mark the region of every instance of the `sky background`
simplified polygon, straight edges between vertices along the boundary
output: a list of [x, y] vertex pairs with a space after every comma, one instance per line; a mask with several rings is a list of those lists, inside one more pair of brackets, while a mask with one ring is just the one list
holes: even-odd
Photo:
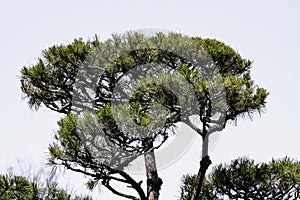
[[[256, 116], [253, 120], [243, 119], [238, 120], [237, 127], [233, 124], [227, 127], [222, 133], [215, 147], [210, 154], [213, 164], [225, 163], [240, 156], [247, 156], [260, 162], [287, 156], [300, 160], [299, 105], [300, 68], [299, 64], [300, 52], [300, 1], [258, 0], [246, 1], [230, 0], [194, 1], [190, 0], [182, 1], [166, 0], [136, 1], [132, 0], [122, 1], [93, 1], [59, 0], [46, 1], [31, 0], [23, 1], [10, 0], [0, 2], [0, 58], [1, 76], [0, 81], [1, 89], [0, 108], [1, 112], [0, 119], [0, 173], [6, 173], [11, 166], [17, 172], [28, 176], [28, 170], [34, 172], [44, 169], [43, 165], [47, 158], [47, 149], [57, 128], [56, 122], [62, 117], [46, 108], [42, 108], [36, 112], [29, 110], [26, 100], [22, 100], [19, 78], [21, 68], [26, 65], [34, 64], [41, 55], [41, 51], [52, 45], [71, 42], [75, 38], [92, 38], [96, 33], [102, 41], [107, 38], [113, 33], [122, 33], [126, 31], [147, 28], [153, 28], [166, 29], [192, 36], [199, 36], [205, 38], [214, 38], [229, 45], [239, 52], [243, 57], [254, 61], [252, 71], [252, 77], [258, 85], [266, 88], [270, 93], [267, 102], [266, 112], [260, 117]], [[188, 173], [196, 173], [199, 167], [201, 142], [199, 137], [184, 155], [169, 167], [160, 170], [159, 174], [164, 182], [161, 192], [161, 199], [174, 200], [178, 198], [181, 175]], [[59, 176], [61, 186], [70, 188], [79, 193], [84, 191], [84, 182], [79, 174], [67, 173]], [[121, 199], [102, 189], [100, 194], [95, 190], [94, 197], [102, 200]], [[144, 179], [144, 175], [136, 178]]]

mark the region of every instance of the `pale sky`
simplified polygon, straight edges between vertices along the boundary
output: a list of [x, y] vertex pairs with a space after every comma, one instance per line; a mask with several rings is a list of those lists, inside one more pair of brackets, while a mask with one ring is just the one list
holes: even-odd
[[[60, 1], [56, 0], [48, 1], [29, 0], [25, 1], [0, 1], [0, 50], [2, 75], [0, 80], [2, 93], [0, 101], [1, 110], [0, 165], [0, 174], [6, 173], [8, 168], [13, 167], [17, 172], [21, 172], [20, 165], [25, 171], [31, 166], [33, 170], [38, 171], [47, 158], [47, 147], [51, 142], [57, 127], [56, 123], [60, 117], [56, 113], [44, 108], [37, 111], [30, 111], [25, 100], [22, 100], [19, 78], [22, 66], [35, 63], [43, 50], [52, 45], [71, 42], [75, 38], [81, 37], [85, 39], [91, 38], [96, 34], [103, 40], [107, 38], [113, 33], [122, 33], [126, 31], [147, 28], [155, 28], [171, 30], [192, 36], [199, 36], [205, 38], [214, 38], [226, 43], [238, 51], [243, 57], [254, 61], [252, 71], [252, 77], [258, 85], [266, 88], [271, 93], [268, 98], [266, 111], [261, 117], [256, 116], [253, 121], [246, 119], [238, 120], [237, 126], [231, 125], [224, 130], [215, 147], [211, 152], [212, 166], [229, 161], [240, 156], [247, 156], [258, 161], [269, 161], [273, 158], [280, 158], [287, 156], [300, 160], [300, 134], [298, 129], [300, 109], [299, 105], [300, 67], [298, 61], [300, 54], [300, 1], [258, 0], [247, 1], [227, 0], [197, 1], [193, 0], [179, 1], [161, 1], [157, 0], [145, 1], [100, 1], [92, 0], [82, 1], [70, 0]], [[179, 186], [182, 175], [188, 173], [196, 173], [199, 167], [201, 143], [199, 137], [184, 155], [176, 162], [158, 172], [164, 182], [161, 192], [161, 199], [176, 200], [179, 196]], [[78, 176], [67, 174], [62, 178], [62, 184], [79, 192], [83, 191], [84, 181]], [[94, 192], [95, 199], [107, 200], [114, 199], [122, 199], [102, 188], [101, 194]], [[145, 175], [137, 177], [145, 180]]]

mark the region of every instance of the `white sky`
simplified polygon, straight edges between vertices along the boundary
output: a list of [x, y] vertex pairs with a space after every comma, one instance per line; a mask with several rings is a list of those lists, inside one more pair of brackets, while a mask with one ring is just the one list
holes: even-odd
[[[31, 166], [36, 172], [46, 160], [48, 144], [52, 142], [53, 135], [57, 127], [55, 122], [60, 118], [56, 113], [44, 108], [36, 112], [29, 110], [26, 101], [22, 100], [20, 86], [18, 78], [22, 66], [35, 63], [40, 55], [42, 50], [54, 44], [67, 43], [78, 37], [91, 38], [96, 34], [104, 39], [109, 37], [111, 33], [117, 33], [144, 28], [160, 28], [180, 32], [188, 35], [215, 38], [233, 47], [244, 57], [254, 61], [252, 72], [252, 77], [256, 83], [268, 89], [271, 93], [267, 101], [267, 112], [260, 117], [255, 117], [253, 121], [242, 119], [238, 121], [238, 126], [229, 126], [223, 131], [220, 139], [210, 155], [214, 165], [227, 162], [239, 156], [248, 156], [258, 161], [269, 161], [273, 158], [280, 158], [287, 156], [300, 160], [300, 136], [298, 128], [300, 110], [299, 106], [299, 99], [300, 73], [298, 60], [300, 56], [300, 11], [300, 1], [291, 1], [267, 0], [263, 1], [255, 0], [250, 1], [226, 0], [198, 1], [194, 0], [178, 1], [171, 0], [163, 1], [156, 0], [146, 1], [95, 1], [58, 0], [46, 1], [31, 0], [23, 1], [10, 0], [0, 2], [0, 22], [1, 28], [0, 35], [1, 77], [0, 122], [1, 126], [0, 149], [0, 173], [5, 173], [8, 168], [12, 167], [20, 171], [20, 164], [25, 170]], [[179, 160], [169, 167], [158, 172], [164, 182], [161, 192], [161, 199], [175, 200], [179, 195], [179, 186], [181, 176], [186, 173], [196, 173], [199, 166], [199, 154], [201, 143], [198, 139], [186, 154]], [[69, 188], [80, 191], [84, 183], [79, 176], [66, 174], [63, 178], [62, 184], [67, 184]], [[112, 195], [103, 189], [101, 195], [97, 193], [96, 199], [107, 200], [120, 198]], [[145, 179], [143, 175], [139, 178]]]

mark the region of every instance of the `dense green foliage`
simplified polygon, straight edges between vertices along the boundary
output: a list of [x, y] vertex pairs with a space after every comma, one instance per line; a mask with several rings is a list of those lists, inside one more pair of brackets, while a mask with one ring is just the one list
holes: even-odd
[[46, 184], [41, 183], [38, 181], [31, 181], [24, 177], [11, 174], [7, 174], [5, 175], [0, 175], [0, 200], [57, 200], [91, 200], [91, 197], [74, 195], [59, 187], [57, 183], [51, 182], [46, 182]]
[[[264, 109], [268, 93], [265, 89], [255, 85], [250, 75], [251, 61], [244, 59], [230, 47], [214, 39], [188, 38], [178, 34], [165, 35], [160, 33], [147, 39], [143, 34], [134, 33], [123, 36], [114, 36], [109, 40], [101, 42], [96, 38], [90, 41], [76, 40], [68, 45], [57, 45], [43, 51], [43, 55], [35, 65], [23, 67], [21, 74], [22, 89], [31, 107], [36, 109], [43, 105], [57, 112], [67, 114], [59, 123], [59, 130], [55, 137], [55, 142], [49, 146], [50, 156], [49, 162], [54, 165], [61, 165], [71, 170], [82, 173], [91, 177], [91, 187], [99, 182], [117, 195], [131, 199], [135, 199], [133, 195], [128, 195], [116, 190], [110, 183], [114, 181], [125, 183], [136, 190], [142, 200], [145, 195], [139, 183], [132, 179], [124, 170], [136, 156], [156, 149], [169, 138], [169, 132], [177, 122], [184, 122], [204, 138], [216, 131], [221, 131], [229, 120], [236, 120], [238, 116], [260, 112]], [[170, 75], [162, 77], [154, 73], [154, 79], [147, 80], [134, 91], [127, 107], [118, 108], [115, 112], [111, 106], [114, 90], [120, 78], [126, 77], [134, 68], [146, 64], [151, 64], [141, 72], [151, 72], [153, 64], [167, 65], [169, 69], [165, 73]], [[151, 116], [157, 116], [155, 121], [160, 122], [161, 115], [150, 112], [157, 104], [161, 104], [166, 109], [165, 123], [161, 129], [157, 130], [155, 124], [150, 128], [151, 134], [141, 137], [141, 129], [132, 129], [129, 125], [137, 125], [141, 127], [151, 126]], [[203, 127], [196, 127], [189, 118], [194, 115], [198, 115]], [[196, 98], [196, 102], [190, 99], [189, 91], [184, 86], [190, 85]], [[165, 86], [176, 85], [183, 89], [176, 93]], [[177, 77], [183, 77], [186, 81], [171, 82], [170, 76]], [[127, 131], [116, 122], [116, 116], [122, 116], [117, 120], [122, 121]], [[88, 109], [83, 118], [78, 118], [78, 113]], [[86, 88], [96, 91], [95, 96], [91, 97]], [[92, 102], [93, 108], [87, 107], [81, 102]], [[192, 104], [185, 111], [183, 104]], [[160, 145], [152, 146], [156, 141], [160, 141]], [[90, 112], [96, 112], [96, 117], [91, 116]], [[100, 73], [101, 77], [93, 76]]]
[[[300, 198], [300, 162], [286, 158], [278, 160], [273, 160], [268, 163], [261, 163], [257, 164], [252, 160], [245, 158], [241, 158], [234, 160], [229, 164], [221, 164], [213, 168], [213, 171], [208, 175], [206, 180], [203, 185], [203, 189], [199, 199], [208, 200], [245, 199], [252, 200], [265, 199], [295, 200]], [[196, 176], [185, 175], [183, 179], [181, 190], [182, 191], [181, 198], [183, 200], [190, 200], [193, 189], [193, 185], [195, 184]]]

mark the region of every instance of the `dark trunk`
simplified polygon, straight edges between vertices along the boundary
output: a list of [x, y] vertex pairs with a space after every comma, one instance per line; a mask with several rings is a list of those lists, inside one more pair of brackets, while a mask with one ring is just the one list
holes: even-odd
[[199, 198], [200, 193], [202, 189], [202, 185], [205, 177], [205, 174], [208, 168], [211, 163], [211, 161], [208, 155], [204, 157], [203, 157], [200, 163], [200, 168], [198, 172], [196, 183], [194, 188], [193, 193], [191, 200], [198, 200]]
[[159, 192], [161, 188], [162, 183], [163, 183], [161, 178], [158, 177], [158, 173], [157, 173], [155, 157], [154, 150], [152, 149], [144, 155], [146, 169], [147, 183], [147, 199], [150, 200], [158, 200], [159, 196]]
[[200, 193], [202, 189], [202, 185], [205, 177], [205, 174], [207, 170], [211, 163], [211, 161], [208, 155], [208, 141], [209, 135], [207, 134], [206, 133], [203, 137], [202, 154], [202, 159], [200, 162], [200, 167], [198, 173], [196, 182], [194, 187], [193, 194], [191, 200], [198, 200], [199, 198]]

